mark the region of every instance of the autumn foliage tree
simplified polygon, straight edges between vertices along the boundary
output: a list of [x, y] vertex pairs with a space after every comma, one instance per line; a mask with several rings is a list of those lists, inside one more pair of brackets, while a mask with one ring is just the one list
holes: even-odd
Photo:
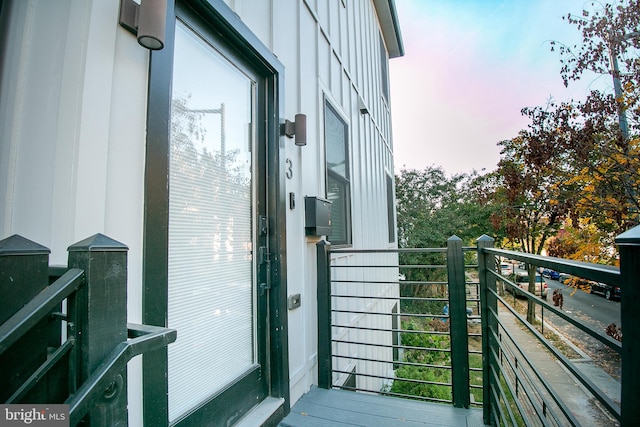
[[[577, 256], [584, 260], [592, 259], [594, 241], [601, 245], [603, 254], [611, 254], [615, 236], [637, 224], [640, 210], [640, 140], [638, 136], [640, 112], [640, 56], [640, 1], [618, 0], [614, 2], [589, 4], [592, 9], [579, 15], [567, 15], [564, 19], [582, 33], [581, 43], [571, 46], [552, 42], [552, 50], [559, 50], [561, 57], [561, 77], [566, 85], [591, 73], [601, 74], [612, 81], [617, 89], [610, 92], [592, 91], [583, 101], [549, 102], [543, 106], [523, 109], [522, 113], [530, 118], [530, 125], [515, 138], [499, 143], [502, 148], [501, 159], [496, 173], [503, 181], [496, 193], [496, 200], [504, 207], [493, 219], [494, 224], [500, 224], [506, 228], [509, 237], [526, 252], [539, 253], [552, 236], [569, 224], [573, 236], [595, 235], [593, 239], [574, 239], [573, 245], [565, 245], [563, 250], [578, 244], [571, 257]], [[614, 262], [614, 257], [599, 257], [600, 261]]]
[[570, 210], [571, 205], [570, 190], [566, 184], [569, 171], [564, 171], [561, 162], [566, 154], [559, 150], [558, 141], [564, 137], [557, 124], [562, 118], [557, 109], [551, 108], [546, 110], [537, 108], [529, 110], [524, 108], [523, 113], [532, 118], [529, 128], [521, 131], [517, 137], [498, 143], [502, 147], [501, 156], [496, 173], [501, 178], [501, 185], [495, 193], [496, 200], [503, 208], [493, 214], [493, 226], [502, 225], [506, 230], [507, 236], [525, 252], [536, 254], [540, 254], [547, 240], [557, 232]]
[[578, 16], [569, 14], [564, 18], [582, 33], [582, 43], [571, 46], [552, 43], [552, 51], [557, 47], [561, 55], [561, 74], [565, 85], [584, 77], [586, 73], [595, 73], [612, 79], [613, 89], [610, 93], [592, 91], [584, 101], [573, 105], [574, 119], [562, 129], [567, 135], [563, 149], [573, 162], [574, 177], [571, 183], [579, 188], [582, 196], [575, 200], [576, 215], [589, 217], [602, 230], [613, 236], [638, 224], [640, 177], [640, 141], [638, 137], [640, 110], [640, 58], [638, 54], [640, 47], [640, 1], [619, 0], [606, 3], [591, 3], [592, 10], [583, 12]]

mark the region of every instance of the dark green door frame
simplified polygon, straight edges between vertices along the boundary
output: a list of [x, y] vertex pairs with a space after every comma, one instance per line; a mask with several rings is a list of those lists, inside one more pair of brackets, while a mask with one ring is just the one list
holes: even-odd
[[[267, 208], [269, 223], [270, 270], [271, 288], [268, 298], [268, 357], [269, 395], [285, 399], [285, 414], [289, 411], [288, 335], [286, 295], [286, 210], [285, 183], [281, 172], [284, 155], [284, 142], [280, 134], [280, 125], [285, 119], [280, 116], [284, 111], [284, 67], [239, 18], [222, 0], [179, 0], [168, 4], [165, 46], [163, 50], [151, 52], [148, 103], [145, 181], [143, 253], [143, 323], [167, 327], [168, 241], [169, 201], [168, 193], [171, 95], [176, 14], [187, 12], [217, 33], [252, 66], [263, 75], [268, 94], [265, 106], [267, 121], [267, 151], [266, 158], [267, 182]], [[163, 349], [143, 356], [144, 421], [147, 426], [168, 426], [168, 407], [167, 350]]]

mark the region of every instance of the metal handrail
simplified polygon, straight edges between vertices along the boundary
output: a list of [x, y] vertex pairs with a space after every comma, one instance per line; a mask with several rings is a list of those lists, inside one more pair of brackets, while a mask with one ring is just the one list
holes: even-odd
[[[544, 267], [590, 280], [608, 283], [614, 286], [621, 286], [620, 268], [594, 264], [492, 248], [483, 248], [484, 253], [499, 257], [517, 260], [538, 267]], [[591, 393], [604, 408], [618, 421], [621, 416], [621, 407], [610, 399], [599, 387], [576, 368], [573, 363], [558, 350], [534, 327], [527, 322], [496, 290], [489, 288], [488, 292], [501, 307], [505, 307], [512, 316], [532, 334], [536, 341], [542, 344], [581, 385]], [[489, 308], [483, 321], [488, 322], [493, 341], [503, 355], [507, 348], [499, 338], [499, 331], [495, 328], [500, 328], [505, 331], [523, 359], [536, 377], [536, 381], [543, 387], [561, 411], [566, 420], [573, 425], [579, 425], [579, 423], [547, 381], [534, 366], [531, 360], [513, 340], [493, 308]], [[527, 288], [518, 288], [519, 293], [528, 300], [548, 311], [620, 354], [622, 349], [622, 344], [605, 334], [572, 317], [529, 292]], [[490, 357], [494, 359], [498, 370], [502, 375], [512, 394], [513, 390], [509, 376], [513, 375], [524, 387], [526, 383], [521, 381], [518, 375], [524, 375], [532, 385], [529, 374], [510, 366], [511, 374], [504, 370], [498, 360], [503, 360], [493, 347], [490, 351]], [[492, 262], [487, 264], [487, 274], [494, 280], [498, 280], [510, 287], [517, 287], [517, 285], [496, 271], [496, 263]], [[540, 420], [544, 420], [544, 413], [551, 410], [545, 397], [536, 391], [546, 409], [541, 409], [531, 397], [528, 398]], [[501, 420], [505, 418], [500, 409], [494, 406], [491, 411], [498, 411]], [[524, 410], [520, 405], [519, 399], [514, 399], [522, 416]], [[501, 389], [500, 380], [494, 380], [492, 384]], [[511, 409], [507, 407], [510, 416], [512, 418]], [[500, 375], [494, 371], [492, 375]], [[524, 394], [530, 396], [529, 392]]]
[[117, 345], [106, 360], [97, 368], [75, 393], [64, 402], [70, 407], [70, 425], [75, 425], [80, 422], [95, 402], [101, 398], [107, 388], [112, 385], [117, 385], [117, 376], [125, 369], [128, 362], [134, 357], [143, 353], [165, 347], [176, 340], [177, 332], [171, 329], [146, 325], [128, 324], [128, 340]]
[[64, 300], [77, 290], [84, 282], [84, 271], [80, 269], [70, 269], [52, 284], [44, 289], [0, 326], [0, 354], [4, 353], [12, 345], [40, 321]]

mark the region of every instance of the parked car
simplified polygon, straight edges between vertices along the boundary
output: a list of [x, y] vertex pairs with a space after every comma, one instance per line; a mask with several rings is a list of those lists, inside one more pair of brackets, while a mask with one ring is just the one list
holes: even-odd
[[570, 275], [565, 273], [559, 273], [559, 276], [557, 280], [562, 284], [568, 284], [568, 282], [574, 277]]
[[500, 267], [500, 271], [501, 275], [506, 277], [512, 274], [513, 273], [513, 269], [511, 265], [506, 263], [501, 263]]
[[[522, 296], [525, 294], [518, 289], [528, 291], [529, 281], [528, 274], [525, 272], [517, 272], [510, 275], [509, 279], [517, 285], [519, 289], [514, 288], [510, 286], [507, 286], [507, 291], [513, 293], [517, 296]], [[536, 290], [535, 295], [538, 297], [547, 300], [548, 286], [544, 279], [540, 274], [536, 273], [535, 276], [535, 280]]]
[[597, 282], [591, 282], [590, 293], [599, 294], [603, 296], [608, 300], [615, 299], [621, 299], [621, 291], [619, 287], [610, 285], [605, 283]]
[[557, 280], [559, 278], [559, 274], [557, 271], [549, 269], [542, 269], [544, 270], [540, 273], [543, 277], [547, 277], [553, 280]]

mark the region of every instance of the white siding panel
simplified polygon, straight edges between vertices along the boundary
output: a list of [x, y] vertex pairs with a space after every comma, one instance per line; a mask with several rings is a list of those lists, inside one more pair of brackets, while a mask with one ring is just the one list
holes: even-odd
[[330, 14], [331, 2], [335, 0], [318, 0], [317, 5], [315, 11], [317, 13], [318, 21], [321, 29], [327, 33], [327, 35], [330, 35]]
[[273, 7], [272, 0], [262, 0], [258, 1], [252, 0], [225, 0], [238, 16], [250, 27], [252, 31], [261, 41], [264, 45], [273, 50], [273, 34], [272, 30], [274, 27], [272, 20], [272, 15]]
[[340, 60], [333, 51], [331, 55], [330, 74], [330, 86], [332, 95], [337, 99], [341, 107], [345, 107], [342, 90], [342, 66]]
[[317, 49], [318, 55], [318, 75], [320, 82], [326, 86], [331, 87], [331, 71], [332, 63], [331, 65], [332, 53], [331, 45], [327, 37], [325, 32], [320, 31], [318, 39], [318, 45]]

